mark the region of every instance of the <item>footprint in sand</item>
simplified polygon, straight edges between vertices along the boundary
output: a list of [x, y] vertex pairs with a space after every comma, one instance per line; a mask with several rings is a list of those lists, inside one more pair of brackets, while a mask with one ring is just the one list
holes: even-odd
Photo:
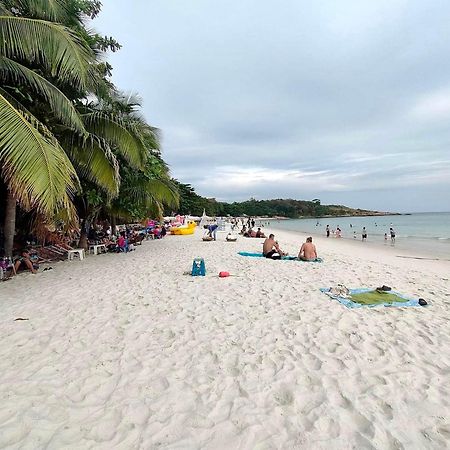
[[291, 390], [290, 391], [287, 387], [283, 386], [278, 389], [274, 394], [274, 399], [277, 404], [281, 406], [291, 405], [292, 404], [294, 400], [294, 396]]

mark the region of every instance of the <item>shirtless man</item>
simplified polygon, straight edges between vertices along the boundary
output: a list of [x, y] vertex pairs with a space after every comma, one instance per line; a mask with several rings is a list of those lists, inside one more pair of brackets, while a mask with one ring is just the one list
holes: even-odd
[[268, 238], [266, 238], [263, 244], [263, 256], [270, 259], [281, 259], [282, 256], [284, 256], [284, 252], [282, 252], [274, 238], [274, 234], [270, 234]]
[[314, 260], [318, 257], [317, 255], [317, 251], [315, 246], [312, 242], [312, 237], [307, 237], [306, 242], [302, 244], [298, 257], [301, 260], [306, 261], [310, 261]]

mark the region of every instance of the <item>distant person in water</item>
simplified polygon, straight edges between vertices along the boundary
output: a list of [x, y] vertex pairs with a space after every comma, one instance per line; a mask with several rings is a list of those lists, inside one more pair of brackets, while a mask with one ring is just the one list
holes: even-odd
[[387, 238], [387, 233], [385, 233], [384, 236], [384, 240], [387, 241], [388, 237]]
[[394, 229], [391, 226], [390, 231], [391, 243], [393, 243], [394, 245], [395, 241], [395, 237], [396, 237]]
[[300, 251], [298, 257], [300, 260], [307, 261], [312, 261], [316, 259], [317, 259], [317, 251], [315, 246], [312, 242], [312, 237], [308, 237], [305, 243], [301, 245]]
[[363, 227], [362, 232], [362, 241], [368, 240], [367, 239], [367, 232], [365, 227]]
[[355, 230], [353, 236], [355, 240], [357, 237], [356, 232]]
[[330, 237], [330, 227], [328, 224], [326, 227], [326, 236], [329, 237]]
[[275, 238], [274, 234], [270, 234], [268, 238], [264, 241], [263, 246], [263, 256], [270, 259], [282, 259], [280, 258], [286, 254], [280, 249], [280, 248], [278, 244], [275, 240]]

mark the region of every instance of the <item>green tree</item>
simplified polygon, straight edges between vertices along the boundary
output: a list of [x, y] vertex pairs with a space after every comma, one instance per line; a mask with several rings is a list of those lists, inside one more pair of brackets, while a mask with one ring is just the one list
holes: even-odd
[[[76, 212], [73, 202], [74, 197], [84, 226], [97, 212], [98, 195], [110, 201], [119, 194], [120, 182], [119, 159], [124, 168], [145, 172], [148, 154], [159, 148], [157, 132], [136, 115], [131, 102], [125, 102], [107, 77], [111, 74], [111, 66], [99, 58], [100, 53], [109, 50], [116, 51], [121, 47], [114, 39], [97, 35], [87, 30], [85, 23], [87, 17], [93, 18], [100, 12], [101, 2], [94, 0], [0, 0], [0, 150], [1, 176], [7, 187], [7, 203], [4, 232], [6, 236], [5, 252], [11, 254], [16, 206], [16, 201], [24, 210], [32, 210], [47, 221], [64, 213], [66, 221], [75, 220]], [[160, 185], [147, 183], [142, 189], [151, 197], [162, 199]]]

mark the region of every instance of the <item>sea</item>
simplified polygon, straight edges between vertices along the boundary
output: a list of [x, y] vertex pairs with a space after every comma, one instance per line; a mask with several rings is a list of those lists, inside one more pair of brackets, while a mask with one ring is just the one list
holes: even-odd
[[[308, 233], [312, 235], [326, 235], [326, 226], [329, 225], [331, 231], [341, 228], [341, 238], [362, 241], [362, 228], [365, 227], [368, 235], [367, 244], [371, 245], [391, 246], [397, 249], [428, 256], [432, 258], [450, 260], [450, 212], [442, 213], [417, 213], [400, 215], [382, 216], [318, 218], [278, 220], [270, 220], [271, 228]], [[395, 243], [390, 242], [390, 226], [394, 229], [396, 236]], [[330, 239], [336, 236], [331, 232]], [[387, 240], [384, 239], [387, 232]]]

